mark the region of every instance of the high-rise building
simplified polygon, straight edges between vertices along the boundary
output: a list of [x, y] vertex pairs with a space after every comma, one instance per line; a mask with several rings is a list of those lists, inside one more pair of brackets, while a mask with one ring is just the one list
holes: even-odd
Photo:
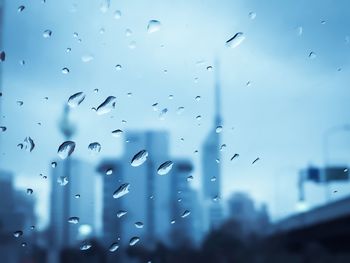
[[216, 63], [215, 72], [215, 113], [213, 126], [205, 140], [202, 153], [202, 176], [203, 192], [205, 200], [207, 214], [206, 219], [209, 228], [214, 228], [218, 227], [222, 220], [222, 207], [220, 202], [216, 202], [220, 199], [221, 191], [221, 180], [220, 157], [220, 142], [221, 144], [220, 131], [222, 127], [221, 106], [220, 99], [219, 67], [218, 63]]

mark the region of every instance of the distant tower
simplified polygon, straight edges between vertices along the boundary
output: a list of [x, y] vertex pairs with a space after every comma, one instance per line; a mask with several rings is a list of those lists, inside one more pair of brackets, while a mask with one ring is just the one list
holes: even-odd
[[202, 178], [204, 197], [207, 201], [208, 205], [208, 221], [210, 228], [214, 228], [220, 223], [222, 215], [221, 205], [218, 203], [221, 193], [221, 180], [220, 157], [220, 143], [221, 141], [219, 128], [220, 130], [222, 125], [221, 108], [221, 100], [219, 74], [219, 64], [216, 60], [214, 71], [215, 69], [215, 100], [214, 127], [212, 127], [204, 143], [203, 149], [202, 160]]

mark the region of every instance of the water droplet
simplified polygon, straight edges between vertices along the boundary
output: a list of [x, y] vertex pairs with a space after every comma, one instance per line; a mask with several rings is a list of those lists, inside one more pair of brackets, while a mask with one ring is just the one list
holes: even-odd
[[21, 66], [24, 66], [25, 65], [25, 61], [24, 60], [20, 60], [19, 62]]
[[66, 68], [62, 68], [61, 72], [64, 74], [68, 74], [70, 72], [68, 68], [64, 67]]
[[126, 212], [128, 211], [121, 210], [120, 209], [117, 213], [117, 217], [120, 218], [128, 213]]
[[115, 66], [116, 70], [120, 71], [122, 68], [123, 67], [119, 64], [118, 64]]
[[113, 109], [115, 108], [116, 102], [116, 97], [112, 96], [108, 96], [103, 103], [98, 106], [96, 111], [98, 115], [102, 115], [108, 113]]
[[132, 237], [129, 242], [129, 245], [132, 246], [136, 245], [136, 243], [138, 243], [140, 239], [139, 237]]
[[135, 227], [138, 228], [143, 228], [144, 224], [141, 222], [135, 222]]
[[188, 183], [189, 182], [193, 180], [193, 176], [191, 175], [190, 174], [187, 178]]
[[190, 211], [189, 210], [185, 210], [181, 216], [183, 218], [184, 218], [190, 215]]
[[56, 168], [57, 164], [56, 162], [52, 162], [51, 164], [52, 168]]
[[17, 147], [21, 149], [23, 149], [23, 145], [24, 144], [20, 143], [16, 145], [18, 146]]
[[213, 69], [213, 67], [211, 66], [207, 66], [206, 70], [207, 68], [207, 71], [212, 71]]
[[131, 49], [135, 49], [136, 47], [136, 42], [135, 41], [131, 41], [128, 46], [130, 50]]
[[310, 59], [315, 59], [317, 56], [315, 52], [310, 52], [308, 56]]
[[84, 251], [89, 249], [93, 246], [92, 245], [88, 243], [84, 243], [80, 246], [80, 250]]
[[94, 143], [90, 143], [88, 147], [88, 148], [92, 154], [97, 154], [101, 151], [101, 147], [100, 143], [96, 142], [92, 142]]
[[220, 151], [222, 151], [228, 146], [226, 144], [222, 144], [220, 148]]
[[239, 154], [235, 153], [231, 158], [230, 160], [233, 161], [231, 160], [235, 160], [234, 159], [239, 157]]
[[176, 221], [175, 220], [171, 220], [170, 224], [171, 222], [171, 224], [175, 224]]
[[152, 107], [154, 111], [158, 111], [158, 106], [157, 108], [158, 104], [159, 103], [154, 103], [153, 105], [152, 103]]
[[109, 249], [110, 252], [115, 252], [119, 247], [119, 243], [115, 242], [116, 243], [112, 243], [110, 246]]
[[110, 168], [106, 170], [106, 175], [112, 175], [113, 174], [113, 170], [114, 169]]
[[13, 236], [17, 238], [23, 235], [23, 231], [18, 230], [19, 231], [15, 231], [13, 234]]
[[119, 129], [112, 131], [112, 136], [115, 137], [120, 137], [123, 133], [123, 131]]
[[169, 173], [173, 166], [173, 162], [171, 161], [167, 161], [163, 163], [158, 167], [157, 172], [160, 175], [167, 175], [165, 174]]
[[102, 13], [106, 13], [108, 10], [110, 6], [110, 0], [103, 0], [101, 4], [100, 5], [100, 10]]
[[16, 101], [16, 102], [18, 106], [21, 106], [25, 103], [22, 101]]
[[258, 157], [251, 163], [253, 164], [260, 160], [260, 158]]
[[217, 132], [215, 133], [221, 133], [223, 128], [222, 126], [217, 126], [215, 131]]
[[300, 37], [303, 33], [303, 27], [302, 26], [298, 26], [296, 29], [298, 37], [299, 35]]
[[147, 32], [149, 33], [153, 33], [159, 31], [161, 28], [161, 23], [157, 20], [150, 20], [147, 27]]
[[159, 117], [160, 120], [164, 120], [167, 113], [168, 113], [168, 109], [166, 108], [165, 108], [160, 112]]
[[29, 188], [26, 190], [27, 195], [28, 194], [29, 195], [33, 194], [33, 189]]
[[177, 111], [177, 115], [178, 113], [179, 115], [183, 113], [185, 108], [181, 106], [182, 107], [178, 107]]
[[98, 93], [99, 89], [95, 88], [97, 89], [94, 89], [94, 93]]
[[43, 37], [46, 38], [50, 38], [52, 34], [52, 31], [50, 30], [45, 30], [43, 33]]
[[29, 227], [31, 228], [29, 229], [34, 230], [35, 228], [35, 226], [33, 225]]
[[26, 247], [27, 245], [27, 243], [26, 242], [22, 242], [21, 245], [22, 247]]
[[122, 14], [120, 10], [116, 10], [114, 13], [114, 18], [116, 19], [120, 19], [122, 15]]
[[25, 8], [26, 7], [22, 5], [20, 6], [19, 6], [17, 10], [19, 14], [21, 12], [25, 9]]
[[201, 96], [196, 96], [195, 99], [196, 101], [200, 101], [201, 100]]
[[5, 61], [6, 53], [3, 51], [1, 51], [0, 54], [0, 60], [1, 62]]
[[68, 223], [74, 224], [78, 224], [80, 219], [78, 218], [80, 217], [71, 217], [68, 219]]
[[325, 20], [321, 20], [321, 24], [323, 25], [327, 23], [326, 22]]
[[83, 55], [81, 58], [82, 62], [86, 63], [91, 62], [94, 58], [94, 56], [90, 54], [85, 54], [87, 55]]
[[131, 166], [136, 167], [141, 165], [146, 161], [148, 156], [148, 152], [146, 150], [142, 150], [140, 151], [136, 154], [134, 156], [131, 161]]
[[68, 105], [72, 108], [74, 108], [78, 106], [83, 102], [85, 98], [85, 94], [83, 92], [80, 92], [76, 93], [69, 97], [68, 101]]
[[233, 37], [226, 41], [226, 46], [232, 48], [234, 48], [241, 44], [245, 38], [244, 34], [241, 32], [237, 32], [239, 33], [236, 33]]
[[18, 146], [22, 149], [26, 150], [26, 151], [30, 152], [34, 149], [35, 145], [35, 144], [32, 138], [31, 137], [27, 137], [24, 139], [24, 143], [22, 144], [16, 145]]
[[113, 194], [113, 198], [115, 198], [116, 199], [121, 197], [129, 193], [129, 189], [130, 185], [129, 183], [125, 183], [121, 185], [120, 186]]
[[128, 29], [125, 30], [125, 35], [128, 37], [132, 35], [132, 30]]
[[252, 21], [253, 20], [256, 18], [256, 13], [254, 12], [249, 12], [249, 17]]
[[200, 121], [202, 117], [200, 116], [202, 115], [198, 115], [197, 117], [196, 115], [196, 120], [199, 121]]
[[66, 48], [66, 52], [69, 53], [70, 53], [72, 49], [70, 48]]
[[0, 126], [0, 132], [5, 132], [7, 129], [5, 126]]
[[65, 141], [59, 146], [58, 151], [58, 155], [61, 159], [65, 159], [70, 156], [73, 152], [75, 148], [75, 142], [71, 141]]
[[64, 186], [68, 184], [68, 182], [69, 182], [67, 177], [65, 176], [60, 176], [57, 178], [57, 182], [60, 186]]
[[81, 198], [80, 197], [80, 194], [76, 194], [75, 197], [77, 199]]

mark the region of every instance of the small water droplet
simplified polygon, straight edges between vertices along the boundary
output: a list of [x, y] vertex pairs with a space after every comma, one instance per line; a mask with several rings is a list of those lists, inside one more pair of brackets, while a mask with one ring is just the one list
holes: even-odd
[[112, 243], [110, 246], [109, 249], [110, 252], [115, 252], [119, 247], [119, 243], [115, 242], [116, 243]]
[[130, 185], [129, 183], [125, 183], [121, 185], [120, 186], [113, 194], [113, 198], [115, 198], [116, 199], [121, 197], [129, 193], [129, 189]]
[[30, 137], [25, 137], [23, 145], [22, 143], [17, 145], [19, 147], [22, 149], [23, 149], [29, 152], [33, 152], [31, 151], [35, 148], [35, 144], [32, 138]]
[[34, 230], [35, 228], [35, 226], [33, 225], [29, 227], [31, 228], [29, 229]]
[[90, 143], [88, 147], [88, 148], [90, 152], [91, 153], [93, 154], [97, 154], [101, 151], [101, 147], [100, 143], [96, 142], [92, 142], [94, 143]]
[[43, 33], [43, 37], [46, 38], [50, 38], [52, 34], [52, 31], [50, 30], [45, 30]]
[[73, 152], [75, 148], [75, 142], [71, 141], [64, 141], [59, 147], [57, 152], [59, 157], [62, 159], [65, 159], [70, 156]]
[[217, 126], [215, 130], [216, 132], [217, 133], [221, 133], [223, 128], [222, 126]]
[[115, 66], [116, 70], [120, 71], [122, 68], [123, 67], [119, 64], [118, 64]]
[[207, 66], [206, 70], [207, 68], [207, 71], [212, 71], [213, 69], [213, 67], [211, 66]]
[[103, 0], [101, 4], [100, 5], [100, 10], [102, 13], [106, 13], [109, 9], [110, 5], [110, 0]]
[[117, 217], [120, 218], [128, 213], [126, 212], [128, 211], [121, 210], [120, 209], [117, 213]]
[[189, 182], [193, 180], [193, 176], [191, 175], [190, 174], [187, 178], [188, 183]]
[[0, 132], [5, 132], [7, 129], [5, 126], [0, 126]]
[[33, 193], [33, 189], [29, 188], [26, 190], [27, 195], [32, 195]]
[[141, 222], [135, 222], [135, 227], [138, 228], [143, 228], [144, 224]]
[[321, 24], [324, 25], [326, 24], [326, 21], [325, 20], [321, 20]]
[[148, 23], [147, 28], [147, 32], [149, 33], [153, 33], [159, 31], [161, 29], [161, 25], [160, 21], [156, 20], [150, 20]]
[[166, 115], [167, 115], [168, 111], [168, 110], [169, 109], [165, 108], [160, 112], [159, 117], [160, 120], [164, 120]]
[[52, 162], [51, 164], [52, 168], [56, 168], [57, 164], [56, 162]]
[[69, 53], [70, 53], [72, 49], [70, 48], [66, 48], [66, 52]]
[[27, 243], [26, 242], [22, 242], [21, 245], [22, 247], [26, 247], [27, 245]]
[[84, 243], [80, 246], [80, 250], [84, 251], [89, 249], [93, 246], [89, 243]]
[[200, 101], [201, 100], [201, 96], [196, 96], [195, 99], [196, 101]]
[[129, 242], [129, 245], [132, 246], [136, 245], [136, 243], [138, 243], [140, 239], [139, 237], [132, 237]]
[[136, 47], [136, 42], [135, 41], [131, 41], [128, 46], [130, 50], [131, 49], [135, 49]]
[[17, 232], [16, 230], [13, 234], [13, 236], [17, 238], [23, 235], [23, 231], [19, 230]]
[[302, 26], [298, 26], [296, 29], [297, 35], [300, 36], [303, 34], [303, 27]]
[[216, 176], [213, 176], [210, 180], [211, 182], [215, 182], [217, 180]]
[[220, 151], [222, 151], [228, 146], [226, 144], [222, 144], [220, 148]]
[[234, 159], [239, 157], [239, 154], [237, 153], [235, 153], [231, 158], [230, 160], [233, 161], [231, 160], [235, 160]]
[[108, 113], [113, 109], [115, 108], [116, 102], [116, 97], [112, 96], [108, 96], [103, 103], [100, 104], [97, 108], [96, 112], [98, 115], [102, 115]]
[[93, 93], [98, 93], [99, 89], [97, 89], [97, 88], [93, 90], [95, 92]]
[[185, 210], [181, 216], [183, 218], [184, 218], [190, 215], [190, 211], [189, 210]]
[[258, 157], [251, 163], [253, 164], [260, 160], [260, 158]]
[[175, 224], [176, 221], [175, 220], [171, 220], [170, 224], [171, 222], [171, 224]]
[[68, 74], [70, 72], [68, 68], [64, 67], [66, 68], [62, 68], [61, 72], [64, 74]]
[[237, 32], [239, 33], [236, 33], [233, 37], [226, 41], [226, 46], [232, 48], [234, 48], [238, 46], [244, 41], [245, 37], [243, 33], [241, 32]]
[[200, 116], [202, 115], [198, 115], [197, 117], [196, 115], [196, 120], [199, 121], [200, 121], [202, 117]]
[[20, 6], [19, 6], [17, 10], [19, 14], [21, 12], [26, 8], [24, 7], [26, 6], [22, 5]]
[[157, 108], [158, 104], [159, 103], [154, 103], [153, 105], [152, 103], [152, 107], [154, 111], [158, 111], [158, 106]]
[[160, 175], [167, 175], [165, 174], [169, 173], [173, 166], [173, 162], [171, 161], [167, 161], [163, 163], [158, 167], [157, 172]]
[[119, 129], [112, 131], [112, 136], [115, 137], [120, 137], [123, 133], [123, 131]]
[[136, 167], [141, 165], [146, 161], [148, 156], [148, 152], [146, 150], [142, 150], [140, 151], [136, 154], [133, 157], [131, 161], [131, 166]]
[[68, 100], [68, 105], [72, 108], [74, 108], [78, 106], [83, 102], [85, 98], [85, 94], [83, 92], [80, 92], [76, 93], [70, 96]]
[[178, 115], [179, 113], [179, 115], [183, 113], [185, 108], [181, 106], [179, 108], [178, 106], [177, 113]]
[[125, 31], [125, 35], [128, 37], [132, 35], [132, 30], [130, 29], [126, 29]]
[[80, 217], [73, 217], [75, 216], [71, 217], [68, 219], [68, 223], [74, 224], [78, 224], [80, 219], [78, 218]]
[[7, 54], [3, 51], [1, 51], [0, 54], [0, 60], [1, 62], [5, 61], [6, 55]]
[[116, 10], [114, 13], [114, 18], [116, 19], [120, 19], [122, 15], [122, 14], [120, 10]]
[[67, 177], [65, 176], [60, 176], [57, 178], [57, 182], [60, 186], [64, 186], [68, 184], [68, 182], [69, 182]]
[[25, 103], [22, 101], [16, 101], [16, 102], [18, 106], [21, 106]]
[[94, 58], [95, 57], [91, 54], [86, 54], [81, 57], [82, 62], [86, 63], [91, 62]]
[[80, 194], [76, 194], [75, 197], [77, 199], [79, 199], [81, 197]]
[[112, 175], [113, 174], [113, 170], [114, 169], [110, 168], [106, 170], [106, 175]]
[[21, 66], [24, 66], [25, 65], [25, 61], [24, 60], [20, 60], [19, 62]]
[[249, 12], [249, 17], [252, 21], [253, 20], [256, 18], [256, 13], [254, 12]]
[[315, 59], [317, 56], [315, 52], [310, 52], [308, 56], [310, 59]]

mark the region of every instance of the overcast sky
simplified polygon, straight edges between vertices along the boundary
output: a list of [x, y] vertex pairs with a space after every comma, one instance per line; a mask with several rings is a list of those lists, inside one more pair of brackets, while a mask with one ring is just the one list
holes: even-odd
[[[57, 157], [57, 148], [64, 140], [57, 126], [64, 106], [70, 95], [82, 91], [87, 95], [81, 105], [73, 110], [72, 118], [77, 128], [75, 157], [97, 163], [105, 157], [122, 155], [121, 140], [110, 135], [114, 129], [131, 130], [161, 129], [170, 131], [172, 157], [189, 157], [195, 162], [194, 187], [200, 187], [200, 154], [203, 141], [213, 124], [215, 57], [220, 59], [222, 95], [223, 141], [228, 147], [222, 152], [223, 192], [225, 199], [234, 191], [246, 191], [259, 202], [267, 202], [274, 219], [294, 212], [297, 199], [297, 183], [298, 170], [310, 164], [323, 166], [322, 144], [325, 131], [333, 126], [349, 123], [350, 2], [346, 1], [316, 0], [271, 1], [193, 0], [166, 1], [162, 0], [146, 1], [111, 0], [109, 10], [100, 10], [102, 1], [66, 0], [56, 1], [48, 0], [43, 4], [41, 0], [25, 1], [10, 0], [5, 3], [2, 36], [6, 60], [2, 64], [2, 123], [8, 130], [0, 134], [1, 146], [1, 168], [15, 172], [18, 186], [34, 188], [38, 204], [38, 212], [42, 226], [47, 222], [48, 182], [39, 177], [40, 173], [49, 175], [50, 161]], [[349, 164], [350, 133], [340, 131], [330, 138], [329, 154], [332, 164]], [[116, 110], [101, 117], [91, 110], [111, 94], [117, 98]], [[325, 202], [323, 188], [308, 183], [306, 198], [310, 207]], [[30, 153], [20, 150], [16, 145], [28, 136], [32, 137], [37, 147]], [[245, 39], [237, 48], [227, 48], [224, 43], [238, 32], [243, 32]], [[87, 145], [93, 141], [101, 142], [102, 150], [98, 157], [89, 155]], [[340, 198], [350, 193], [350, 184], [335, 185], [331, 188], [339, 190], [332, 198]], [[152, 18], [161, 22], [160, 30], [151, 34], [147, 33], [147, 24]], [[152, 108], [152, 103], [158, 103], [158, 109], [168, 108], [169, 112], [163, 121]], [[44, 30], [52, 30], [51, 38], [43, 38]], [[241, 156], [231, 163], [230, 159], [235, 152]], [[180, 115], [175, 112], [182, 105], [186, 110]], [[61, 74], [64, 67], [69, 68], [69, 74]], [[19, 13], [17, 8], [24, 3], [25, 9]], [[115, 11], [120, 9], [121, 17], [116, 19]], [[82, 57], [92, 57], [91, 61], [83, 62]], [[214, 71], [207, 70], [207, 66], [214, 66]], [[115, 69], [117, 64], [122, 66], [122, 70]], [[202, 96], [200, 101], [195, 100], [195, 96]], [[197, 115], [203, 116], [200, 121], [196, 120]], [[259, 162], [250, 165], [259, 156]], [[24, 101], [20, 107], [16, 101]], [[193, 154], [198, 149], [199, 155]]]

